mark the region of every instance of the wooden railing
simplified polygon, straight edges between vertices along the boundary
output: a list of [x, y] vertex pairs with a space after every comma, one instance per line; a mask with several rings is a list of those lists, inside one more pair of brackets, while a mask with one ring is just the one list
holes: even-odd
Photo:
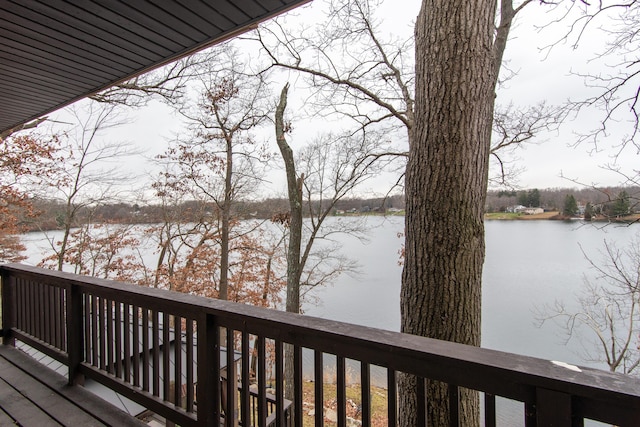
[[[222, 421], [230, 425], [303, 425], [304, 409], [310, 405], [323, 409], [326, 398], [323, 383], [326, 374], [323, 360], [326, 355], [335, 355], [335, 397], [337, 425], [347, 425], [347, 364], [358, 363], [361, 388], [359, 418], [363, 425], [371, 425], [373, 415], [371, 407], [371, 367], [386, 367], [387, 384], [386, 421], [389, 426], [397, 425], [396, 373], [403, 372], [447, 383], [452, 394], [451, 420], [459, 419], [455, 397], [461, 387], [483, 392], [485, 426], [496, 426], [496, 396], [523, 402], [522, 420], [526, 426], [577, 426], [590, 419], [622, 426], [640, 426], [640, 379], [592, 369], [567, 369], [549, 361], [381, 330], [193, 296], [19, 265], [0, 265], [2, 280], [2, 332], [4, 345], [19, 340], [68, 365], [70, 383], [81, 383], [84, 377], [97, 381], [175, 423], [185, 426], [217, 426]], [[294, 390], [293, 408], [289, 408], [284, 397], [284, 344], [293, 346]], [[238, 381], [226, 381], [225, 394], [229, 397], [222, 406], [221, 377], [223, 366], [238, 366]], [[311, 401], [303, 397], [303, 373], [311, 363], [314, 383]], [[257, 392], [253, 399], [250, 390], [250, 354], [257, 352]], [[267, 382], [275, 389], [275, 402], [269, 410]], [[323, 410], [315, 410], [315, 426], [324, 425]], [[313, 354], [313, 363], [303, 358], [303, 351]], [[237, 417], [223, 416], [238, 413]]]

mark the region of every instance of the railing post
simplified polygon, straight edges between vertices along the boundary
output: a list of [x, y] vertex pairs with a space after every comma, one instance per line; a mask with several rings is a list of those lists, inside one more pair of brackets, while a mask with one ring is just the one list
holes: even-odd
[[198, 356], [197, 361], [197, 391], [196, 395], [197, 407], [197, 415], [198, 425], [204, 427], [220, 426], [220, 336], [219, 329], [215, 324], [215, 319], [212, 314], [204, 313], [198, 318], [197, 333], [197, 352]]
[[572, 417], [571, 396], [563, 393], [551, 390], [538, 388], [536, 391], [536, 427], [572, 427]]
[[80, 365], [83, 360], [84, 350], [84, 334], [83, 327], [84, 323], [83, 314], [83, 296], [80, 287], [73, 284], [66, 288], [66, 320], [67, 342], [68, 366], [68, 379], [69, 385], [84, 384], [84, 378], [80, 371]]
[[12, 334], [11, 331], [15, 324], [16, 319], [15, 306], [16, 306], [15, 297], [16, 278], [5, 270], [2, 270], [1, 275], [2, 287], [1, 291], [2, 293], [2, 341], [4, 345], [15, 346], [15, 339]]

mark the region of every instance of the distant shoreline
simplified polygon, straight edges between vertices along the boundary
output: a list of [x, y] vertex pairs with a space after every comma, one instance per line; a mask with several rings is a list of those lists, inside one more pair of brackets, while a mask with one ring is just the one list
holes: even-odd
[[[570, 217], [562, 215], [559, 211], [551, 211], [538, 214], [529, 215], [521, 213], [508, 213], [502, 212], [484, 214], [484, 220], [522, 220], [526, 221], [533, 220], [544, 220], [567, 221], [580, 220], [584, 221], [584, 219], [579, 217]], [[634, 214], [623, 217], [615, 218], [600, 216], [592, 218], [591, 222], [604, 222], [629, 223], [640, 222], [640, 214]]]

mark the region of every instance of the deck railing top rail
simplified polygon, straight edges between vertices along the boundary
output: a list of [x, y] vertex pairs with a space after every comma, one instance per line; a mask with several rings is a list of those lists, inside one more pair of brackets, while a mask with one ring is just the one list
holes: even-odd
[[[528, 423], [556, 417], [540, 413], [563, 401], [569, 406], [556, 413], [568, 413], [572, 419], [590, 418], [623, 425], [640, 420], [640, 379], [599, 370], [575, 367], [551, 361], [383, 330], [162, 290], [143, 287], [16, 264], [0, 265], [3, 282], [3, 331], [5, 343], [14, 338], [24, 339], [32, 344], [43, 338], [35, 320], [18, 314], [18, 310], [39, 309], [45, 314], [44, 304], [61, 304], [56, 298], [43, 299], [32, 307], [26, 301], [34, 295], [19, 289], [27, 285], [18, 282], [22, 280], [35, 286], [64, 290], [65, 294], [58, 298], [67, 302], [63, 313], [70, 317], [72, 296], [77, 294], [76, 310], [82, 311], [82, 335], [84, 343], [91, 340], [99, 350], [87, 350], [86, 346], [74, 357], [82, 374], [98, 378], [102, 370], [113, 376], [117, 372], [108, 370], [109, 362], [117, 364], [123, 354], [131, 358], [137, 357], [120, 348], [132, 345], [113, 338], [128, 335], [119, 330], [103, 333], [99, 329], [110, 325], [114, 321], [100, 316], [111, 316], [95, 308], [116, 305], [130, 314], [132, 308], [143, 309], [140, 319], [148, 321], [156, 316], [167, 316], [165, 322], [187, 322], [183, 333], [197, 335], [197, 340], [226, 340], [229, 345], [239, 342], [243, 353], [250, 353], [249, 337], [258, 337], [257, 343], [264, 346], [264, 339], [275, 343], [276, 393], [282, 395], [281, 374], [282, 344], [292, 344], [297, 349], [311, 349], [317, 356], [323, 354], [337, 355], [338, 360], [350, 359], [360, 362], [363, 366], [378, 365], [392, 372], [402, 372], [482, 392], [489, 396], [500, 396], [523, 402], [534, 415], [525, 415]], [[157, 345], [162, 339], [150, 337], [135, 337], [152, 349], [143, 362], [157, 366], [162, 365], [162, 357], [170, 358], [169, 351]], [[123, 391], [140, 386], [125, 373], [119, 372], [115, 381], [103, 381]], [[158, 390], [163, 385], [157, 384], [148, 388], [155, 409], [169, 416], [159, 408], [161, 399], [170, 400]], [[198, 358], [208, 357], [219, 358], [198, 342]], [[240, 377], [248, 374], [248, 357], [243, 356]], [[217, 387], [210, 387], [211, 398], [218, 402], [221, 397]], [[195, 421], [198, 417], [189, 415], [187, 410], [177, 421]], [[65, 362], [69, 362], [71, 351], [59, 348]], [[91, 351], [97, 352], [94, 357], [99, 360], [105, 353], [111, 359], [90, 361]], [[267, 359], [263, 347], [258, 346], [259, 358]], [[201, 395], [208, 389], [204, 388], [198, 392], [198, 407], [202, 405]], [[204, 370], [197, 373], [198, 383], [203, 381]], [[219, 378], [219, 372], [208, 372], [211, 379]], [[55, 318], [55, 308], [45, 311]], [[121, 347], [109, 350], [112, 341]], [[241, 402], [227, 402], [228, 409]], [[263, 373], [269, 370], [261, 359]], [[315, 404], [323, 403], [316, 398]], [[170, 376], [166, 367], [165, 376]]]

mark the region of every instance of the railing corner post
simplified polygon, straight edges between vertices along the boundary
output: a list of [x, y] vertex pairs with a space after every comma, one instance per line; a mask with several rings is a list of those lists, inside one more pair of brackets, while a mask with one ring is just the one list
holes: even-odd
[[15, 339], [12, 333], [12, 329], [15, 325], [16, 318], [15, 307], [15, 293], [16, 281], [15, 276], [11, 275], [7, 270], [3, 269], [0, 272], [1, 276], [2, 308], [2, 341], [4, 345], [15, 346]]
[[70, 385], [84, 384], [84, 377], [80, 372], [80, 366], [83, 359], [84, 352], [83, 315], [83, 308], [82, 291], [78, 285], [72, 284], [67, 288], [66, 321], [67, 336], [68, 372], [68, 380]]
[[215, 315], [208, 313], [204, 313], [198, 318], [197, 333], [197, 353], [198, 357], [197, 374], [198, 381], [197, 386], [197, 397], [198, 407], [197, 414], [198, 426], [207, 427], [219, 426], [221, 417], [220, 382], [220, 333], [215, 321]]
[[559, 427], [561, 426], [572, 427], [572, 400], [571, 395], [556, 391], [540, 388], [536, 388], [536, 427]]

